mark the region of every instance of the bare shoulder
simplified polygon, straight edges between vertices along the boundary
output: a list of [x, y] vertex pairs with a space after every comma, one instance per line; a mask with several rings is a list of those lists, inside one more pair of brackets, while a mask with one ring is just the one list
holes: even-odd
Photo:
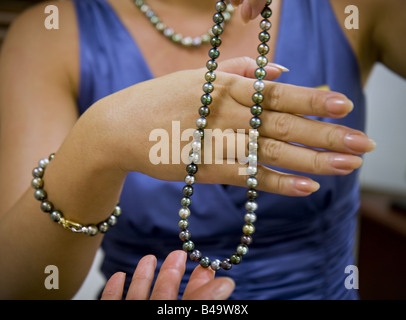
[[[60, 72], [52, 72], [53, 75], [68, 78], [73, 87], [77, 81], [78, 53], [78, 39], [75, 13], [72, 1], [47, 1], [36, 5], [23, 12], [12, 24], [6, 36], [2, 49], [2, 68], [6, 59], [7, 65], [14, 64], [18, 65], [13, 67], [23, 67], [36, 68], [46, 72], [51, 68]], [[29, 62], [29, 66], [25, 63]]]
[[402, 0], [330, 0], [335, 14], [357, 57], [364, 82], [369, 74], [375, 62], [381, 62], [394, 71], [401, 75], [406, 76], [406, 66], [403, 58], [406, 53], [406, 44], [402, 40], [406, 31], [406, 21], [405, 17], [406, 7], [406, 1]]

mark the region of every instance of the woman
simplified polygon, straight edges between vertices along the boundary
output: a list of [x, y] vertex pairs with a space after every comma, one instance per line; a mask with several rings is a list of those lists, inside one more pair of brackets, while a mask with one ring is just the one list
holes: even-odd
[[[171, 134], [173, 121], [180, 121], [180, 132], [194, 125], [199, 107], [204, 70], [199, 68], [207, 61], [207, 46], [200, 49], [185, 49], [163, 38], [131, 1], [80, 0], [71, 2], [54, 3], [59, 9], [59, 30], [47, 30], [43, 24], [45, 4], [28, 11], [14, 24], [4, 45], [1, 61], [1, 202], [0, 247], [6, 259], [1, 260], [1, 288], [8, 288], [1, 296], [15, 298], [30, 297], [67, 298], [74, 294], [87, 274], [96, 251], [102, 243], [106, 258], [102, 268], [107, 277], [120, 270], [129, 274], [143, 255], [150, 253], [157, 255], [159, 266], [166, 255], [179, 246], [177, 220], [182, 183], [169, 181], [183, 181], [185, 173], [185, 164], [152, 165], [148, 152], [155, 143], [148, 138], [152, 129], [163, 129]], [[399, 12], [400, 0], [383, 5], [380, 0], [356, 3], [365, 16], [357, 34], [341, 28], [337, 21], [343, 21], [345, 1], [285, 1], [272, 3], [273, 11], [269, 60], [289, 67], [292, 72], [285, 73], [275, 82], [267, 82], [264, 95], [259, 157], [265, 165], [283, 168], [285, 175], [262, 165], [257, 174], [260, 191], [257, 230], [249, 253], [242, 264], [227, 272], [237, 283], [233, 297], [241, 299], [302, 298], [346, 299], [356, 298], [356, 294], [344, 288], [344, 267], [353, 263], [352, 252], [357, 206], [356, 170], [361, 164], [360, 155], [373, 149], [375, 144], [362, 133], [364, 114], [362, 88], [375, 61], [380, 60], [402, 74], [406, 74], [402, 58], [405, 48], [395, 39], [405, 29]], [[228, 60], [234, 57], [248, 56], [256, 57], [258, 22], [244, 23], [256, 15], [266, 1], [243, 2], [240, 15], [234, 14], [224, 33], [208, 128], [233, 129], [249, 128], [252, 87], [255, 62], [248, 59]], [[193, 200], [191, 233], [199, 250], [213, 257], [233, 253], [240, 237], [245, 196], [245, 177], [237, 174], [238, 165], [200, 165], [197, 181], [205, 184], [196, 186]], [[32, 168], [38, 160], [56, 151], [55, 157], [47, 167], [44, 179], [48, 198], [72, 221], [87, 225], [102, 221], [109, 216], [119, 198], [123, 213], [118, 224], [103, 236], [88, 237], [69, 232], [50, 222], [47, 214], [42, 213], [29, 185]], [[169, 26], [191, 35], [200, 34], [211, 18], [215, 1], [166, 1], [150, 0], [149, 4]], [[58, 265], [61, 290], [49, 291], [43, 287], [44, 269], [48, 264]], [[278, 78], [284, 68], [271, 64], [266, 67], [268, 81]], [[327, 85], [333, 92], [306, 88]], [[384, 34], [394, 22], [399, 24], [390, 35]], [[186, 266], [186, 273], [190, 274], [195, 265]], [[375, 20], [375, 12], [387, 13]], [[313, 116], [310, 120], [299, 115]]]

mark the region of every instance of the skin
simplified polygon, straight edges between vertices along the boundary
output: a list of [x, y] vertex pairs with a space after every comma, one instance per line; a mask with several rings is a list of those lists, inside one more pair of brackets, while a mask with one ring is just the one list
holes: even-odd
[[[171, 120], [181, 120], [181, 131], [196, 122], [196, 109], [189, 106], [200, 100], [203, 71], [201, 62], [207, 60], [206, 53], [182, 51], [168, 42], [164, 42], [156, 31], [136, 33], [141, 28], [152, 28], [128, 0], [110, 2], [143, 51], [156, 79], [135, 85], [98, 101], [79, 120], [76, 102], [79, 80], [79, 65], [77, 31], [73, 6], [68, 2], [54, 2], [59, 7], [61, 28], [55, 32], [43, 28], [44, 5], [37, 6], [24, 13], [13, 25], [3, 46], [0, 61], [0, 188], [0, 250], [7, 259], [0, 259], [0, 280], [0, 298], [33, 298], [64, 299], [72, 297], [84, 280], [102, 240], [102, 234], [92, 238], [65, 231], [49, 222], [47, 215], [42, 213], [30, 187], [31, 171], [38, 160], [56, 151], [56, 157], [47, 168], [44, 179], [49, 198], [69, 219], [86, 225], [106, 219], [117, 202], [126, 173], [136, 171], [165, 180], [182, 180], [185, 174], [184, 165], [151, 165], [147, 153], [151, 146], [148, 137], [151, 128], [162, 128], [171, 133]], [[264, 107], [260, 157], [266, 164], [288, 168], [300, 166], [300, 171], [321, 174], [348, 174], [361, 165], [360, 155], [374, 149], [375, 145], [364, 133], [345, 127], [308, 120], [298, 115], [318, 115], [330, 117], [345, 117], [352, 109], [352, 103], [340, 93], [266, 82]], [[230, 44], [222, 46], [209, 124], [209, 128], [247, 128], [251, 103], [252, 78], [255, 62], [247, 58], [230, 59], [238, 52], [247, 56], [256, 56], [257, 39], [248, 35], [257, 33], [257, 23], [246, 22], [258, 12], [265, 1], [251, 1], [242, 3], [240, 14], [233, 18], [224, 36]], [[353, 1], [363, 14], [360, 31], [356, 35], [344, 29], [359, 62], [362, 78], [366, 80], [374, 62], [381, 61], [401, 75], [406, 76], [406, 67], [401, 58], [406, 54], [405, 44], [399, 41], [406, 30], [403, 17], [404, 1], [357, 0]], [[260, 166], [258, 176], [260, 190], [294, 196], [307, 196], [318, 189], [318, 184], [306, 177], [287, 175]], [[162, 9], [161, 16], [174, 18], [167, 23], [177, 29], [180, 20], [176, 15], [200, 17], [191, 26], [190, 32], [200, 33], [197, 27], [211, 19], [213, 1], [193, 3], [180, 0], [165, 1], [151, 0], [150, 4]], [[245, 178], [236, 174], [237, 165], [209, 166], [202, 164], [199, 168], [199, 182], [245, 185]], [[61, 290], [46, 290], [43, 286], [45, 265], [58, 265]], [[197, 272], [207, 277], [191, 287], [190, 297], [195, 288], [207, 286], [221, 288], [228, 279], [213, 279], [206, 269]], [[173, 290], [163, 294], [173, 298], [179, 277], [162, 277], [158, 284], [168, 284]], [[119, 273], [107, 284], [107, 291], [120, 291], [122, 277]], [[280, 67], [269, 64], [267, 81], [274, 80], [282, 72]], [[149, 273], [154, 265], [150, 256], [139, 265], [139, 272]], [[287, 141], [330, 150], [323, 153], [293, 146]], [[345, 1], [331, 1], [340, 22]], [[167, 96], [174, 98], [164, 117], [155, 117], [167, 103]], [[182, 263], [168, 268], [182, 274]], [[229, 285], [219, 297], [227, 297], [233, 288]], [[176, 82], [179, 89], [188, 86], [190, 95], [173, 87]], [[277, 22], [271, 30], [277, 38]], [[161, 94], [150, 99], [158, 87]], [[156, 288], [156, 297], [165, 285]], [[144, 298], [148, 283], [143, 283]], [[157, 61], [174, 61], [174, 63], [154, 63]], [[143, 275], [134, 278], [142, 283]], [[278, 7], [272, 10], [278, 18]], [[366, 42], [372, 49], [364, 50]], [[164, 267], [160, 274], [167, 274]], [[198, 8], [200, 15], [194, 15]]]

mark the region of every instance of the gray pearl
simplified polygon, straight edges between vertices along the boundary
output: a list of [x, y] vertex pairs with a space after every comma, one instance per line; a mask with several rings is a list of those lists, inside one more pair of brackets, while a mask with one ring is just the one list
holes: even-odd
[[272, 27], [272, 23], [268, 20], [267, 19], [263, 19], [260, 23], [260, 27], [263, 31], [267, 31]]
[[268, 59], [264, 56], [258, 56], [256, 60], [258, 66], [261, 67], [265, 67], [267, 65], [268, 61]]
[[221, 261], [218, 259], [216, 259], [212, 261], [210, 265], [211, 269], [215, 271], [217, 271], [221, 269]]
[[44, 173], [44, 169], [40, 167], [37, 167], [33, 169], [32, 174], [34, 178], [42, 178]]
[[[210, 83], [209, 84], [208, 82], [204, 84], [203, 87], [203, 91], [206, 93], [210, 93], [214, 90], [214, 86]], [[208, 60], [211, 61], [213, 60]]]
[[202, 255], [200, 251], [198, 250], [193, 250], [189, 257], [190, 257], [191, 260], [197, 262], [201, 260]]
[[255, 70], [255, 77], [259, 80], [261, 80], [265, 78], [266, 77], [266, 73], [265, 69], [264, 69], [261, 67]]
[[242, 244], [241, 244], [237, 246], [237, 250], [236, 250], [239, 255], [246, 255], [248, 252], [248, 247], [246, 245]]
[[179, 237], [181, 241], [186, 241], [190, 239], [191, 238], [191, 234], [189, 230], [184, 230], [179, 233]]
[[46, 199], [47, 198], [47, 194], [45, 190], [41, 189], [37, 189], [34, 193], [34, 196], [37, 200], [42, 201]]
[[209, 82], [214, 82], [216, 79], [216, 74], [212, 71], [210, 71], [206, 73], [205, 76], [205, 80]]
[[185, 178], [185, 183], [188, 185], [193, 185], [195, 182], [195, 177], [191, 175], [187, 175]]
[[252, 177], [249, 177], [247, 180], [247, 186], [251, 188], [253, 188], [257, 187], [258, 183], [256, 178]]
[[196, 124], [199, 129], [204, 129], [207, 125], [207, 119], [203, 117], [201, 117], [197, 119]]
[[109, 226], [113, 226], [117, 224], [118, 220], [118, 218], [116, 216], [112, 215], [111, 215], [108, 220], [107, 222]]
[[263, 90], [265, 86], [265, 84], [262, 80], [258, 80], [256, 81], [255, 81], [254, 85], [254, 89], [259, 92]]
[[32, 179], [32, 180], [31, 184], [34, 189], [39, 189], [43, 187], [44, 183], [42, 179], [40, 178], [36, 178]]
[[87, 234], [91, 236], [95, 236], [98, 232], [98, 230], [97, 226], [93, 225], [89, 225], [87, 228]]
[[246, 213], [244, 217], [245, 221], [248, 223], [254, 223], [257, 219], [257, 217], [255, 213]]
[[181, 202], [182, 207], [189, 207], [191, 204], [191, 198], [189, 197], [182, 197]]
[[258, 204], [254, 201], [247, 201], [245, 204], [245, 209], [250, 212], [255, 211], [258, 209]]
[[53, 206], [52, 203], [46, 200], [41, 203], [40, 207], [43, 212], [50, 212], [53, 210]]
[[44, 158], [44, 159], [39, 160], [38, 164], [41, 169], [42, 167], [44, 170], [49, 163], [49, 159], [48, 158]]
[[59, 211], [55, 210], [57, 211], [52, 211], [50, 214], [50, 219], [55, 222], [59, 222], [62, 217], [62, 215]]
[[108, 231], [109, 227], [109, 226], [107, 222], [103, 222], [99, 224], [98, 227], [98, 231], [102, 233], [104, 233]]
[[115, 206], [114, 210], [112, 214], [113, 215], [116, 217], [118, 217], [122, 214], [122, 210], [120, 206]]

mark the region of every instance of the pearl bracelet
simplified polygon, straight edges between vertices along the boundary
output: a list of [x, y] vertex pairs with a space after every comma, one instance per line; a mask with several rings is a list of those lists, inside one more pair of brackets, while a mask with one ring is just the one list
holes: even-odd
[[43, 189], [44, 185], [43, 176], [46, 168], [49, 163], [54, 157], [54, 153], [47, 158], [41, 159], [38, 163], [38, 167], [34, 168], [32, 172], [33, 178], [31, 184], [35, 190], [34, 195], [35, 199], [41, 202], [40, 208], [44, 212], [50, 214], [50, 219], [59, 224], [64, 228], [76, 233], [82, 233], [90, 236], [94, 236], [99, 233], [105, 233], [108, 229], [116, 224], [121, 213], [121, 207], [117, 204], [114, 209], [113, 213], [105, 220], [96, 225], [92, 224], [86, 226], [69, 220], [64, 217], [61, 211], [55, 209], [53, 204], [48, 200], [46, 191]]

